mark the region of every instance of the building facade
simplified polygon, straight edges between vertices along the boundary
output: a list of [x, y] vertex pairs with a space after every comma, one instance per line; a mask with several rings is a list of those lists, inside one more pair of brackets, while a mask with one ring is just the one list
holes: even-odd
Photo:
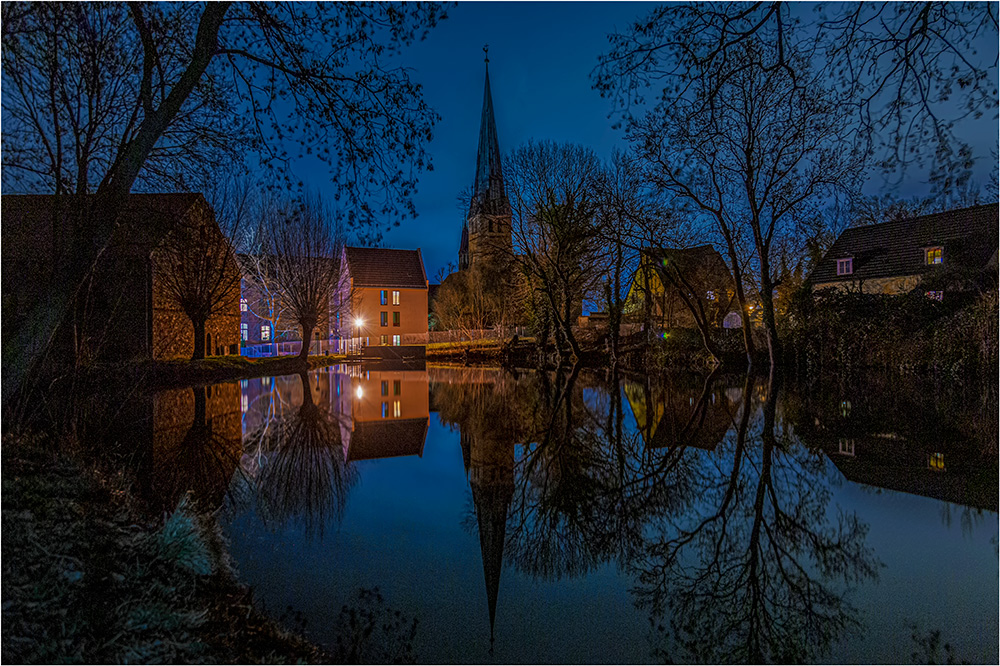
[[360, 338], [364, 346], [426, 345], [428, 330], [428, 283], [420, 250], [345, 247], [342, 254], [340, 289], [334, 305], [336, 334], [344, 338]]
[[648, 248], [642, 251], [639, 267], [633, 277], [626, 300], [625, 315], [630, 321], [643, 321], [648, 316], [652, 323], [662, 328], [693, 328], [697, 325], [690, 306], [699, 307], [703, 310], [710, 326], [723, 326], [734, 307], [731, 275], [721, 255], [709, 244], [697, 247], [684, 249], [666, 248]]
[[997, 270], [998, 227], [998, 204], [988, 204], [844, 230], [807, 279], [814, 292], [827, 289], [878, 294], [901, 294], [922, 288], [930, 298], [943, 299], [947, 291], [961, 290], [963, 281], [980, 272]]
[[[54, 352], [56, 359], [72, 360], [83, 346], [90, 358], [113, 361], [191, 357], [194, 350], [194, 326], [178, 301], [178, 288], [194, 283], [195, 277], [207, 279], [216, 296], [204, 329], [206, 356], [239, 353], [239, 268], [215, 220], [213, 210], [199, 193], [173, 194], [131, 194], [119, 213], [119, 226], [101, 256], [88, 285], [83, 305], [85, 310], [75, 334], [57, 334]], [[51, 289], [59, 262], [71, 260], [71, 245], [75, 232], [97, 208], [94, 195], [3, 195], [2, 199], [3, 235], [3, 335], [29, 324], [27, 315]], [[206, 261], [205, 248], [210, 248], [211, 261]]]

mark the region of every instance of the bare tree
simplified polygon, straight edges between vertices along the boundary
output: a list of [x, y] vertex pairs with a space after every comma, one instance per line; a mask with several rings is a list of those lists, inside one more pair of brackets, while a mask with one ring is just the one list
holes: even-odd
[[331, 315], [331, 302], [338, 291], [342, 274], [339, 262], [344, 243], [343, 228], [337, 224], [331, 209], [318, 194], [312, 193], [297, 201], [289, 202], [279, 208], [271, 208], [266, 214], [267, 253], [271, 258], [275, 282], [280, 287], [282, 299], [288, 307], [289, 315], [302, 329], [302, 346], [299, 357], [305, 359], [308, 354], [314, 331], [319, 323]]
[[[813, 217], [815, 203], [843, 189], [851, 189], [863, 166], [864, 151], [853, 148], [846, 116], [803, 59], [786, 56], [786, 67], [770, 67], [755, 40], [730, 48], [730, 69], [711, 72], [692, 71], [686, 98], [663, 103], [632, 126], [631, 137], [650, 163], [650, 177], [678, 198], [691, 214], [704, 219], [725, 242], [737, 297], [743, 309], [743, 322], [748, 323], [749, 307], [744, 281], [746, 265], [754, 272], [772, 364], [781, 356], [775, 321], [772, 292], [776, 285], [772, 252], [775, 239], [794, 230], [797, 220]], [[743, 328], [748, 355], [754, 350], [748, 324]], [[695, 51], [711, 46], [695, 41], [688, 46]]]
[[445, 16], [440, 6], [431, 4], [298, 3], [272, 4], [216, 2], [205, 4], [4, 3], [3, 9], [3, 64], [12, 84], [4, 96], [5, 125], [4, 156], [4, 183], [20, 175], [24, 189], [63, 188], [68, 181], [98, 194], [74, 231], [68, 259], [60, 263], [48, 295], [32, 306], [27, 318], [33, 323], [5, 339], [6, 391], [17, 387], [49, 343], [117, 226], [128, 193], [138, 184], [163, 186], [159, 164], [169, 171], [173, 182], [184, 178], [186, 165], [204, 165], [220, 152], [255, 151], [266, 166], [284, 167], [292, 156], [283, 142], [295, 139], [306, 153], [328, 162], [347, 222], [365, 236], [379, 236], [382, 227], [414, 212], [410, 198], [418, 173], [430, 162], [422, 147], [436, 119], [407, 70], [389, 61]]
[[600, 164], [593, 152], [580, 146], [547, 142], [530, 142], [509, 154], [503, 167], [508, 179], [507, 191], [512, 203], [512, 231], [515, 262], [533, 292], [532, 303], [536, 320], [542, 319], [541, 331], [546, 332], [545, 320], [553, 322], [557, 346], [577, 358], [581, 350], [572, 329], [583, 300], [597, 291], [604, 263], [596, 222], [597, 206], [594, 189], [599, 176]]
[[[659, 94], [658, 86], [668, 88], [663, 98], [683, 97], [690, 83], [689, 72], [733, 71], [739, 49], [750, 40], [763, 45], [768, 71], [794, 74], [797, 57], [824, 62], [823, 85], [853, 112], [854, 127], [886, 172], [900, 174], [910, 164], [928, 167], [936, 192], [943, 194], [968, 180], [976, 149], [955, 132], [955, 127], [997, 109], [997, 12], [995, 4], [968, 2], [874, 3], [856, 2], [824, 3], [811, 6], [777, 2], [665, 4], [654, 9], [625, 32], [610, 35], [611, 50], [600, 58], [594, 73], [595, 84], [629, 123], [631, 109], [644, 104], [647, 93]], [[691, 39], [701, 42], [705, 48], [689, 49]]]
[[156, 275], [156, 287], [182, 310], [190, 320], [193, 327], [194, 342], [192, 359], [203, 359], [212, 349], [206, 350], [206, 325], [213, 316], [238, 313], [241, 275], [230, 240], [219, 228], [210, 210], [205, 210], [202, 215], [189, 215], [178, 221], [152, 255], [153, 269]]

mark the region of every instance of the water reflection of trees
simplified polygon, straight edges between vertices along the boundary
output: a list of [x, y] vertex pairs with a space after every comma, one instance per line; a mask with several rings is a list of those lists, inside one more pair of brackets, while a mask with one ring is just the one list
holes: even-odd
[[[491, 463], [511, 468], [502, 559], [526, 574], [545, 579], [577, 576], [612, 562], [635, 579], [635, 603], [648, 611], [654, 627], [661, 627], [656, 649], [660, 657], [717, 661], [797, 661], [822, 657], [832, 642], [857, 625], [843, 595], [851, 584], [875, 575], [876, 561], [865, 544], [866, 525], [831, 506], [831, 493], [822, 458], [794, 441], [776, 422], [777, 387], [771, 379], [744, 378], [741, 387], [714, 375], [681, 391], [683, 397], [664, 407], [666, 388], [653, 381], [630, 383], [630, 404], [617, 374], [604, 382], [572, 370], [519, 378], [499, 377], [492, 383], [448, 391], [441, 418], [460, 427], [463, 439], [493, 452]], [[719, 431], [720, 419], [725, 420], [717, 446], [706, 444], [705, 432]], [[477, 523], [482, 537], [484, 511], [474, 500]], [[497, 450], [517, 451], [507, 458]]]
[[314, 401], [308, 376], [303, 372], [299, 375], [303, 398], [300, 408], [271, 414], [253, 431], [246, 436], [247, 448], [244, 458], [253, 462], [248, 466], [251, 470], [240, 493], [244, 501], [252, 503], [262, 521], [271, 526], [282, 525], [292, 520], [301, 521], [308, 535], [322, 532], [326, 524], [342, 518], [350, 490], [358, 480], [357, 471], [345, 462], [340, 422], [326, 409]]

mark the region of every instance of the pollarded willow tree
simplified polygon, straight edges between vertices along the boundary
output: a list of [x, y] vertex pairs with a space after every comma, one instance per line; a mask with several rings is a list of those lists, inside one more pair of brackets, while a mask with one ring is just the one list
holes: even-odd
[[430, 163], [423, 147], [437, 118], [397, 58], [404, 47], [421, 38], [445, 15], [440, 5], [416, 3], [208, 3], [3, 3], [4, 185], [24, 191], [95, 193], [51, 282], [51, 292], [27, 313], [34, 325], [4, 339], [5, 394], [17, 388], [73, 309], [78, 291], [117, 227], [126, 196], [134, 189], [177, 188], [210, 167], [220, 154], [255, 157], [266, 167], [284, 167], [298, 152], [327, 162], [346, 222], [369, 239], [414, 211], [410, 198], [419, 172]]
[[[338, 295], [344, 293], [346, 285], [341, 284], [342, 277], [340, 259], [345, 242], [343, 228], [337, 224], [333, 210], [317, 193], [311, 193], [298, 200], [270, 207], [265, 213], [265, 255], [269, 257], [274, 279], [288, 315], [301, 329], [302, 343], [299, 358], [307, 358], [314, 331], [322, 321], [328, 320], [331, 314], [331, 307]], [[345, 309], [344, 316], [352, 304], [349, 296], [338, 301]]]

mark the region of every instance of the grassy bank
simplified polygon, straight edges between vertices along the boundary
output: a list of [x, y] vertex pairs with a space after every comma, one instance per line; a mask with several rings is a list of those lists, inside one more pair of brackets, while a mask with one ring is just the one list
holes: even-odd
[[2, 581], [3, 609], [2, 660], [9, 663], [37, 663], [216, 662], [220, 663], [329, 662], [332, 656], [282, 629], [253, 609], [248, 591], [236, 584], [214, 518], [199, 515], [184, 501], [171, 515], [150, 520], [135, 510], [126, 477], [85, 466], [65, 441], [48, 436], [6, 436], [3, 441], [2, 522], [3, 536]]
[[143, 368], [152, 379], [154, 388], [177, 388], [224, 381], [295, 373], [316, 369], [347, 361], [346, 355], [317, 355], [307, 357], [304, 361], [295, 356], [283, 356], [260, 358], [248, 358], [240, 356], [213, 357], [197, 361], [185, 360], [156, 361]]

